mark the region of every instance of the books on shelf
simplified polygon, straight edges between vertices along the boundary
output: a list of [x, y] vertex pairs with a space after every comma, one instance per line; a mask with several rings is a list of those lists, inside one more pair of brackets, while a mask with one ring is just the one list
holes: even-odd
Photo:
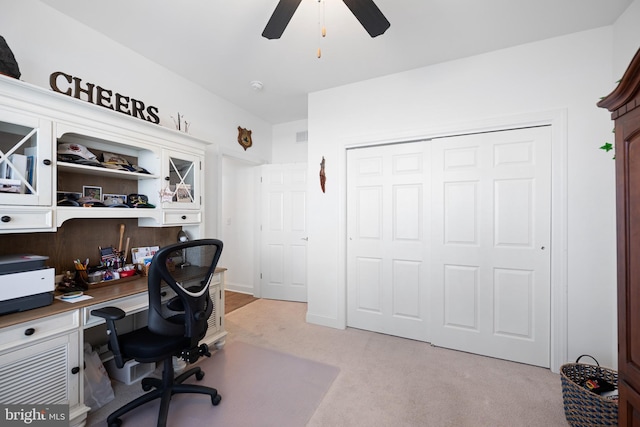
[[14, 153], [7, 157], [8, 162], [5, 160], [0, 163], [0, 192], [9, 193], [16, 193], [23, 194], [32, 193], [26, 184], [28, 182], [30, 186], [33, 184], [33, 171], [29, 172], [30, 168], [33, 170], [34, 164], [34, 159], [29, 160], [30, 156]]
[[[27, 162], [26, 177], [29, 186], [33, 187], [35, 180], [37, 153], [37, 147], [33, 146], [33, 147], [24, 147], [24, 153], [27, 158]], [[27, 186], [26, 193], [30, 195], [31, 191]]]
[[21, 184], [21, 182], [22, 181], [13, 179], [7, 178], [0, 178], [0, 192], [9, 193], [19, 193]]

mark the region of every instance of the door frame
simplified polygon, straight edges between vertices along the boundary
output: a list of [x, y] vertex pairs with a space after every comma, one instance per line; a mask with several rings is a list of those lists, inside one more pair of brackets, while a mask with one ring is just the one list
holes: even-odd
[[[413, 130], [402, 134], [379, 135], [375, 137], [368, 135], [346, 138], [342, 141], [343, 151], [339, 158], [341, 175], [341, 181], [346, 182], [347, 172], [347, 150], [356, 148], [414, 141], [483, 132], [488, 132], [535, 126], [550, 125], [552, 142], [551, 159], [551, 273], [550, 282], [551, 290], [550, 313], [550, 370], [558, 374], [561, 365], [568, 359], [568, 303], [567, 294], [568, 272], [568, 234], [567, 169], [568, 155], [567, 126], [568, 114], [566, 109], [554, 110], [489, 119], [476, 122], [453, 123], [444, 126]], [[340, 222], [339, 233], [341, 237], [338, 260], [341, 273], [338, 288], [337, 327], [346, 328], [347, 297], [347, 232], [346, 221], [347, 213], [346, 186], [341, 186], [339, 198], [344, 220]]]
[[[215, 237], [221, 235], [224, 227], [223, 210], [222, 204], [223, 198], [223, 188], [225, 184], [224, 158], [244, 165], [253, 170], [254, 194], [256, 197], [256, 203], [254, 207], [254, 218], [259, 218], [260, 203], [259, 180], [259, 167], [266, 162], [254, 156], [241, 154], [234, 150], [230, 150], [224, 147], [211, 149], [216, 160], [212, 164], [215, 164], [216, 176], [215, 195], [208, 200], [205, 197], [205, 203], [215, 203], [215, 206], [211, 206], [207, 210], [215, 213], [215, 218], [209, 217], [205, 220], [216, 224], [215, 232], [208, 231], [207, 235]], [[255, 221], [251, 226], [253, 227], [254, 239], [251, 257], [253, 261], [253, 266], [259, 266], [260, 258], [260, 244], [259, 221]], [[254, 296], [260, 297], [260, 285], [259, 268], [254, 268], [252, 284], [252, 291]], [[228, 289], [240, 292], [246, 292], [250, 289]]]

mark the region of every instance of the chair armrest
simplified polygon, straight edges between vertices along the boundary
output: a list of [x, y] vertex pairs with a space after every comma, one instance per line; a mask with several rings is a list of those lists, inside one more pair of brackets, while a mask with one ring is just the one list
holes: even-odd
[[106, 320], [110, 320], [115, 321], [124, 318], [126, 314], [123, 310], [117, 307], [105, 307], [97, 309], [91, 310], [91, 314], [95, 316], [103, 318]]
[[91, 310], [91, 314], [105, 319], [107, 326], [107, 332], [109, 339], [109, 346], [114, 355], [114, 360], [118, 368], [122, 368], [125, 362], [120, 350], [117, 331], [115, 321], [124, 318], [126, 314], [123, 310], [117, 307], [105, 307], [97, 309]]

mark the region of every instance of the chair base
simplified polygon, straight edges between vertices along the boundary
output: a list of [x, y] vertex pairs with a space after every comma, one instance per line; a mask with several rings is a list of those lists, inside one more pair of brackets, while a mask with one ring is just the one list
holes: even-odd
[[200, 381], [204, 376], [204, 372], [198, 367], [192, 368], [174, 378], [174, 370], [172, 357], [168, 357], [164, 362], [162, 379], [152, 378], [144, 378], [142, 381], [142, 389], [149, 392], [128, 403], [108, 416], [107, 423], [109, 427], [120, 427], [122, 424], [121, 416], [138, 407], [144, 404], [159, 398], [161, 399], [160, 407], [158, 417], [157, 427], [165, 427], [167, 422], [170, 401], [172, 395], [179, 393], [196, 393], [209, 395], [211, 399], [212, 405], [216, 406], [221, 402], [221, 397], [215, 388], [192, 384], [182, 384], [182, 382], [193, 375]]

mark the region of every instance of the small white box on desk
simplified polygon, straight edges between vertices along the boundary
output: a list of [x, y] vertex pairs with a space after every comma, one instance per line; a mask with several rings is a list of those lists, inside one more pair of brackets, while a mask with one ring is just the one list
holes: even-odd
[[156, 363], [141, 363], [133, 359], [126, 361], [123, 368], [118, 368], [115, 363], [115, 359], [111, 359], [104, 364], [111, 378], [127, 385], [130, 385], [139, 381], [154, 371], [156, 367]]

